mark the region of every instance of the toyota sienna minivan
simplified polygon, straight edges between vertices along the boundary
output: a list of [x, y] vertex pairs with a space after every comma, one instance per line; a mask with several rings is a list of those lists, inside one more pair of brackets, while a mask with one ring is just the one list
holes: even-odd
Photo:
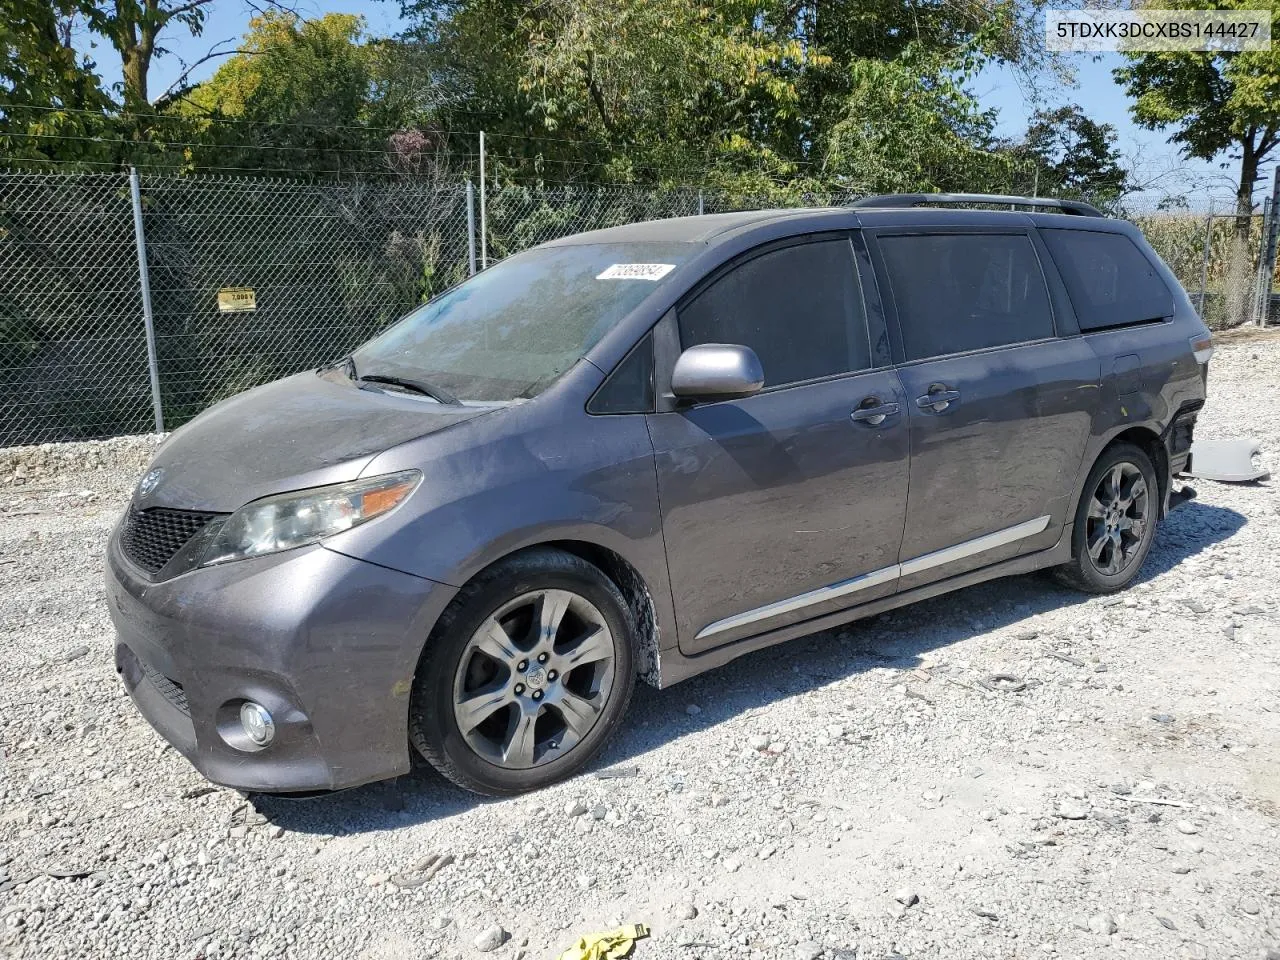
[[756, 211], [640, 223], [567, 237], [513, 256], [433, 299], [342, 360], [249, 391], [210, 408], [163, 443], [110, 540], [106, 574], [119, 674], [143, 715], [210, 780], [244, 790], [292, 793], [334, 790], [407, 773], [414, 749], [452, 781], [477, 792], [510, 795], [578, 772], [621, 723], [636, 679], [665, 687], [756, 649], [986, 580], [1048, 567], [1085, 592], [1117, 591], [1136, 578], [1186, 462], [1212, 350], [1208, 332], [1175, 279], [1133, 226], [1075, 202], [984, 197], [902, 195], [870, 199], [850, 208]]

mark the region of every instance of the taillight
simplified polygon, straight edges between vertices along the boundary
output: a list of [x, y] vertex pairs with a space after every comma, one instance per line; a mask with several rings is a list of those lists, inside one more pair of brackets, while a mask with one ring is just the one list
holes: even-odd
[[1207, 364], [1211, 358], [1214, 352], [1212, 336], [1206, 332], [1205, 334], [1190, 338], [1190, 343], [1196, 362], [1201, 365]]

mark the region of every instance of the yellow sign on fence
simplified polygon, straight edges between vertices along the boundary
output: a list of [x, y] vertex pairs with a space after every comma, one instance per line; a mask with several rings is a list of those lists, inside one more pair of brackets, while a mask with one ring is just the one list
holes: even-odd
[[217, 293], [219, 313], [251, 312], [256, 310], [256, 295], [253, 288], [222, 288]]

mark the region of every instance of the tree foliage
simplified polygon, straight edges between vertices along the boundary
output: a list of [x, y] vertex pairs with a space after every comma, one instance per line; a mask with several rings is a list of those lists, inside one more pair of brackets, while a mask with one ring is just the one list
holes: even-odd
[[0, 154], [15, 159], [47, 160], [106, 161], [110, 158], [94, 139], [101, 131], [110, 102], [91, 60], [78, 54], [72, 44], [72, 31], [76, 9], [72, 0], [0, 0]]
[[[531, 5], [515, 0], [405, 0], [403, 13], [417, 25], [414, 35], [437, 66], [430, 74], [449, 126], [482, 124], [500, 146], [499, 162], [559, 179], [588, 178], [610, 181], [689, 182], [692, 173], [719, 185], [818, 182], [842, 177], [926, 187], [951, 159], [978, 160], [961, 146], [982, 152], [989, 126], [964, 100], [957, 78], [989, 59], [1027, 60], [1026, 22], [1012, 3], [975, 8], [947, 2], [921, 4], [884, 0], [861, 4], [767, 0], [721, 0], [715, 4], [672, 0], [599, 0], [595, 4], [556, 0]], [[924, 143], [943, 128], [950, 132], [933, 156], [900, 165], [898, 148], [905, 141]], [[883, 120], [895, 129], [876, 132], [871, 157], [857, 157], [850, 140], [864, 119]], [[894, 98], [909, 105], [905, 116], [876, 114]], [[941, 120], [928, 114], [931, 105], [948, 110]], [[961, 179], [970, 172], [962, 166], [952, 179]]]
[[201, 35], [207, 9], [215, 0], [69, 0], [83, 19], [88, 29], [109, 44], [120, 60], [123, 105], [129, 111], [145, 111], [151, 105], [150, 71], [154, 59], [168, 52], [161, 44], [166, 31], [182, 28], [194, 36]]
[[[1232, 258], [1235, 276], [1228, 282], [1228, 296], [1241, 319], [1247, 307], [1250, 262], [1248, 250], [1253, 196], [1261, 165], [1280, 148], [1280, 46], [1273, 44], [1269, 50], [1241, 52], [1159, 52], [1128, 55], [1128, 64], [1116, 71], [1116, 78], [1133, 98], [1132, 113], [1136, 122], [1150, 129], [1169, 129], [1171, 142], [1178, 144], [1187, 157], [1213, 161], [1224, 155], [1240, 161], [1236, 195], [1235, 253]], [[1273, 34], [1280, 34], [1280, 0], [1213, 0], [1207, 4], [1198, 0], [1162, 0], [1156, 7], [1175, 9], [1271, 9]]]
[[[0, 0], [0, 142], [11, 159], [81, 163], [109, 168], [150, 154], [145, 145], [154, 138], [149, 80], [153, 60], [167, 52], [160, 43], [165, 32], [180, 28], [198, 36], [202, 28], [206, 7], [215, 0]], [[78, 53], [73, 40], [81, 32], [117, 60], [122, 80], [114, 95], [102, 85], [95, 61]]]
[[[0, 0], [0, 4], [50, 12], [46, 21], [75, 17], [119, 57], [125, 79], [114, 101], [100, 90], [90, 64], [74, 62], [53, 76], [36, 76], [33, 59], [52, 64], [75, 54], [33, 27], [26, 43], [42, 43], [53, 55], [23, 55], [22, 99], [61, 96], [102, 110], [98, 132], [81, 139], [108, 162], [167, 166], [171, 169], [257, 170], [304, 175], [363, 173], [438, 174], [445, 168], [474, 174], [478, 130], [487, 132], [491, 176], [501, 180], [668, 186], [694, 184], [764, 198], [834, 190], [1029, 190], [1037, 164], [1048, 188], [1087, 193], [1116, 172], [1106, 149], [1108, 132], [1075, 111], [1047, 117], [1016, 144], [994, 139], [995, 118], [970, 93], [973, 76], [995, 60], [1031, 70], [1041, 64], [1031, 24], [1038, 0], [997, 0], [979, 5], [946, 0], [714, 0], [401, 0], [409, 29], [400, 38], [370, 38], [362, 18], [339, 13], [309, 21], [272, 7], [254, 18], [236, 52], [206, 81], [153, 95], [148, 71], [175, 31], [201, 32], [210, 0], [53, 0]], [[81, 92], [36, 94], [27, 88], [76, 80], [89, 85]]]
[[1037, 110], [1030, 119], [1026, 133], [1019, 141], [1006, 143], [1005, 148], [1014, 160], [1035, 173], [1033, 189], [1043, 195], [1089, 199], [1104, 206], [1114, 206], [1131, 188], [1131, 178], [1116, 147], [1116, 132], [1113, 126], [1092, 120], [1078, 105], [1070, 104], [1055, 108]]
[[964, 84], [979, 59], [963, 50], [958, 54], [939, 53], [912, 43], [894, 60], [859, 59], [850, 66], [851, 87], [841, 100], [838, 118], [830, 133], [825, 169], [851, 188], [871, 192], [932, 191], [986, 191], [1008, 183], [1017, 164], [1010, 155], [993, 149], [994, 114], [981, 108]]
[[313, 173], [376, 169], [386, 156], [387, 128], [395, 126], [405, 109], [389, 42], [367, 41], [362, 17], [333, 13], [308, 22], [293, 14], [270, 11], [253, 19], [239, 52], [221, 65], [212, 78], [183, 95], [174, 110], [191, 119], [202, 143], [199, 150], [188, 151], [204, 165], [238, 169], [258, 167], [283, 172]]

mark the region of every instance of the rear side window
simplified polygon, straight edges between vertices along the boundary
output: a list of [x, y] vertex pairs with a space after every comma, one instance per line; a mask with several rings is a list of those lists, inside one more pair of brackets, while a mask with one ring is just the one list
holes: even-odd
[[684, 348], [706, 343], [740, 344], [754, 349], [762, 364], [767, 386], [776, 386], [870, 368], [871, 363], [865, 313], [851, 243], [845, 238], [797, 244], [769, 251], [737, 265], [710, 285], [679, 311], [679, 328]]
[[949, 234], [945, 235], [881, 236], [879, 241], [897, 308], [907, 361], [915, 360], [1054, 337], [1054, 326], [1046, 284], [1032, 243], [1025, 235]]
[[1082, 330], [1086, 331], [1147, 322], [1173, 315], [1175, 308], [1174, 299], [1155, 267], [1132, 240], [1123, 234], [1073, 230], [1043, 229], [1041, 234], [1060, 269]]

